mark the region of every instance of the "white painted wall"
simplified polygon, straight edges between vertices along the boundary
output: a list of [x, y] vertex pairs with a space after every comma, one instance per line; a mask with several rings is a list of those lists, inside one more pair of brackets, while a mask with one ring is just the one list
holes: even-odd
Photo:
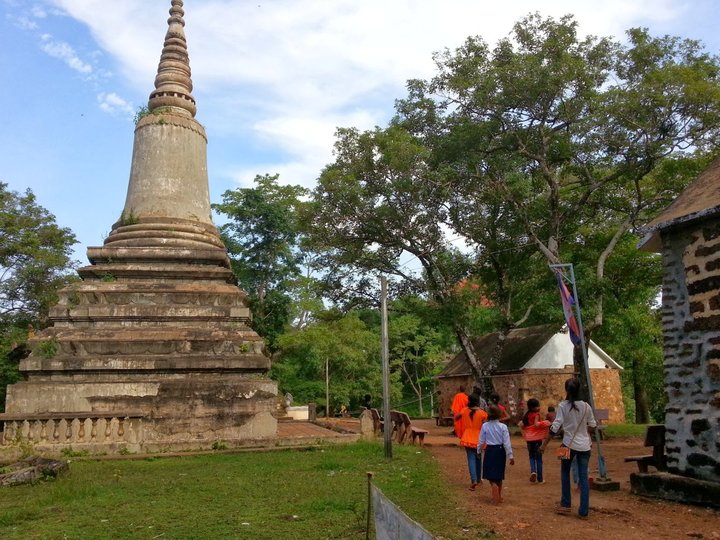
[[[522, 369], [561, 369], [567, 366], [572, 366], [573, 362], [573, 346], [568, 335], [564, 333], [556, 333], [525, 365]], [[610, 368], [623, 369], [599, 347], [591, 340], [588, 352], [589, 360], [589, 367], [594, 369], [601, 368]]]

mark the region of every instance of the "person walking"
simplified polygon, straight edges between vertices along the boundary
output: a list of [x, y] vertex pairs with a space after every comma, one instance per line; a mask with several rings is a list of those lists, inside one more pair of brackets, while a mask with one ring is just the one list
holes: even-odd
[[522, 429], [522, 433], [527, 445], [529, 457], [530, 469], [530, 475], [529, 479], [531, 483], [544, 483], [542, 454], [539, 451], [540, 446], [548, 434], [551, 422], [545, 420], [541, 420], [539, 399], [531, 398], [527, 402], [527, 411], [518, 425]]
[[481, 477], [482, 471], [482, 463], [481, 456], [477, 449], [481, 428], [488, 416], [486, 412], [480, 408], [479, 403], [478, 396], [474, 393], [469, 396], [468, 406], [461, 413], [461, 418], [459, 422], [459, 429], [460, 445], [465, 448], [471, 482], [469, 490], [474, 491], [477, 485], [482, 483]]
[[493, 503], [497, 505], [503, 502], [502, 493], [502, 487], [505, 474], [506, 464], [508, 460], [510, 465], [514, 465], [514, 457], [507, 425], [501, 422], [501, 410], [495, 405], [489, 405], [488, 419], [482, 426], [477, 448], [478, 452], [482, 451], [482, 477], [491, 483], [491, 494]]
[[483, 410], [487, 412], [488, 407], [488, 403], [487, 402], [482, 396], [482, 390], [479, 386], [474, 386], [473, 389], [473, 394], [477, 395], [478, 401], [478, 406]]
[[500, 397], [498, 393], [493, 393], [490, 397], [490, 405], [494, 405], [499, 409], [500, 413], [500, 419], [499, 417], [500, 422], [506, 423], [509, 421], [510, 417], [505, 406], [500, 403]]
[[589, 498], [588, 465], [590, 459], [592, 442], [590, 435], [594, 430], [597, 424], [592, 409], [588, 403], [579, 399], [580, 383], [577, 378], [570, 378], [565, 383], [566, 399], [558, 405], [555, 419], [550, 427], [549, 433], [544, 440], [540, 448], [540, 453], [544, 452], [553, 434], [563, 429], [563, 436], [561, 448], [567, 448], [567, 458], [561, 459], [561, 499], [559, 504], [556, 508], [556, 512], [562, 514], [569, 514], [571, 510], [571, 486], [570, 475], [573, 462], [577, 462], [580, 497], [578, 516], [582, 519], [587, 519], [589, 514]]
[[458, 433], [460, 429], [460, 415], [463, 409], [468, 406], [469, 399], [468, 395], [464, 392], [464, 388], [461, 386], [456, 394], [454, 395], [451, 406], [451, 410], [454, 424], [454, 431], [455, 436], [460, 437]]

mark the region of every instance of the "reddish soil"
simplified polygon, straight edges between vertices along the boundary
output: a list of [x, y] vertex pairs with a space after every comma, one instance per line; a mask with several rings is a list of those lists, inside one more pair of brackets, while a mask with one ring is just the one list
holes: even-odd
[[[680, 539], [687, 538], [720, 540], [720, 512], [705, 508], [640, 497], [630, 493], [629, 474], [637, 470], [635, 463], [624, 463], [624, 456], [646, 453], [640, 438], [612, 439], [603, 441], [602, 448], [606, 463], [608, 477], [620, 482], [620, 490], [612, 492], [590, 491], [590, 515], [587, 521], [577, 518], [578, 493], [573, 493], [573, 513], [569, 515], [556, 515], [553, 510], [560, 497], [559, 464], [553, 454], [545, 455], [544, 466], [546, 484], [529, 483], [529, 462], [524, 440], [519, 436], [512, 437], [516, 465], [508, 466], [503, 490], [504, 502], [498, 506], [491, 505], [490, 488], [486, 482], [474, 492], [469, 492], [469, 478], [464, 450], [458, 446], [448, 427], [437, 427], [430, 421], [416, 420], [412, 423], [430, 430], [426, 443], [427, 448], [438, 461], [449, 483], [458, 489], [460, 511], [466, 512], [489, 527], [500, 537], [506, 539], [558, 540], [569, 539]], [[590, 477], [598, 477], [597, 455], [593, 452], [590, 465]], [[559, 445], [559, 441], [552, 441], [550, 450]]]

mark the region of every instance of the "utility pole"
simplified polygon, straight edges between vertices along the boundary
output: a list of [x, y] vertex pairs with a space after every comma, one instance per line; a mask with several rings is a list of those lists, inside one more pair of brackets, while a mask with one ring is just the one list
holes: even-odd
[[329, 418], [330, 407], [329, 386], [329, 357], [326, 356], [325, 361], [326, 396], [326, 413], [325, 418]]
[[383, 429], [384, 439], [384, 454], [386, 458], [392, 458], [392, 443], [391, 439], [392, 431], [392, 425], [390, 411], [390, 392], [389, 369], [389, 343], [387, 313], [387, 281], [385, 276], [381, 276], [381, 350], [382, 364], [383, 386], [383, 411], [384, 425]]

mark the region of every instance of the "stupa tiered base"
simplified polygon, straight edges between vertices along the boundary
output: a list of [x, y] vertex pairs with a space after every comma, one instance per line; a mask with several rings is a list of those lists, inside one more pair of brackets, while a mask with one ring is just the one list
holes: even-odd
[[[225, 253], [213, 228], [186, 222], [162, 225], [164, 232], [151, 224], [117, 225], [103, 247], [87, 250], [93, 264], [78, 271], [84, 280], [61, 291], [58, 304], [51, 311], [53, 326], [31, 339], [32, 355], [20, 363], [27, 380], [8, 387], [5, 440], [19, 436], [41, 446], [64, 445], [110, 451], [125, 447], [132, 451], [209, 447], [219, 439], [227, 444], [276, 436], [277, 425], [274, 416], [277, 385], [266, 377], [271, 362], [264, 352], [263, 340], [249, 327], [250, 314], [244, 293], [234, 284]], [[169, 249], [162, 241], [175, 245]]]

